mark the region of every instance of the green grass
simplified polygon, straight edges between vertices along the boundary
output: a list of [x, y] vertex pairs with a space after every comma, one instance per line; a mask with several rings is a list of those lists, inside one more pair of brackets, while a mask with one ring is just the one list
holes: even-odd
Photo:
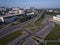
[[46, 16], [42, 15], [35, 23], [36, 26], [41, 26], [42, 25], [41, 22], [44, 18]]
[[50, 34], [44, 39], [46, 40], [58, 40], [59, 37], [60, 39], [60, 28], [56, 23], [55, 26], [52, 30]]
[[[35, 25], [37, 26], [41, 26], [42, 25], [41, 22], [44, 18], [46, 16], [42, 15], [36, 22], [35, 20]], [[24, 28], [35, 27], [31, 24], [33, 23], [31, 23], [25, 26], [24, 27]]]
[[35, 28], [31, 28], [31, 30], [33, 33], [36, 29]]
[[40, 43], [39, 45], [46, 45], [44, 43]]
[[35, 23], [36, 26], [41, 26], [42, 24], [41, 23], [41, 19], [39, 18]]
[[60, 45], [60, 42], [48, 42], [47, 45]]
[[7, 36], [0, 39], [0, 45], [5, 45], [9, 42], [20, 36], [22, 33], [21, 34], [22, 30], [18, 30], [20, 31], [17, 31], [8, 35]]

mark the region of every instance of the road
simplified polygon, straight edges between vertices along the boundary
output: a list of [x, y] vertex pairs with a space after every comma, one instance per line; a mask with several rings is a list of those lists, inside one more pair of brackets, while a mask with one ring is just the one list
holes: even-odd
[[[39, 36], [39, 37], [44, 39], [49, 33], [50, 32], [53, 30], [50, 30], [53, 24], [51, 21], [48, 25], [44, 26], [42, 27], [44, 28], [40, 28], [40, 31], [37, 30], [36, 32], [32, 33], [28, 30], [29, 31], [25, 30], [30, 34], [25, 37], [22, 37], [22, 39], [18, 37], [20, 39], [18, 40], [16, 39], [17, 42], [20, 42], [18, 43], [13, 43], [13, 45], [17, 44], [17, 45], [21, 43], [22, 41], [27, 39], [28, 37], [35, 36]], [[7, 45], [12, 45], [12, 42], [11, 42]], [[42, 41], [44, 40], [39, 39], [39, 42], [41, 40]], [[27, 40], [26, 45], [28, 42]], [[15, 40], [12, 41], [15, 42]], [[36, 43], [36, 42], [35, 41], [35, 43]], [[24, 45], [25, 45], [25, 44], [24, 43]]]
[[[7, 45], [16, 45], [20, 44], [24, 39], [26, 41], [22, 44], [25, 45], [37, 45], [38, 43], [33, 39], [29, 37], [34, 36], [39, 36], [39, 37], [44, 39], [49, 33], [49, 32], [53, 31], [51, 29], [54, 27], [54, 23], [50, 21], [49, 24], [45, 25], [44, 26], [40, 28], [41, 27], [37, 27], [35, 32], [33, 33], [28, 29], [24, 30], [30, 34], [28, 35], [22, 35], [16, 39], [8, 43]], [[15, 26], [9, 27], [5, 29], [0, 31], [0, 38], [4, 37], [5, 36], [18, 30], [19, 29], [20, 29], [26, 25], [32, 22], [34, 22], [39, 18], [40, 18], [42, 14], [41, 14], [37, 16], [32, 19], [27, 21]], [[46, 22], [47, 19], [46, 18], [43, 22], [43, 23]]]
[[28, 37], [22, 45], [38, 45], [37, 41], [36, 41], [33, 39], [29, 37], [29, 39]]
[[4, 37], [5, 36], [18, 30], [23, 27], [32, 22], [34, 22], [38, 19], [40, 18], [43, 13], [43, 12], [39, 15], [38, 15], [30, 20], [27, 21], [17, 25], [6, 28], [7, 29], [0, 30], [0, 38]]
[[36, 36], [41, 37], [39, 38], [45, 39], [46, 36], [52, 31], [49, 25], [46, 25], [43, 29], [36, 34]]
[[22, 35], [18, 37], [20, 38], [17, 38], [6, 45], [15, 45], [21, 41], [21, 39], [23, 39], [28, 35], [30, 34], [24, 34], [26, 35], [22, 34]]
[[43, 25], [48, 23], [49, 22], [49, 18], [51, 18], [51, 16], [49, 15], [47, 16], [45, 16], [45, 18], [41, 23], [42, 25], [43, 23]]
[[[32, 33], [31, 32], [28, 28], [26, 31], [27, 32], [31, 35], [28, 35], [25, 37], [21, 39], [22, 38], [20, 38], [19, 42], [16, 38], [17, 42], [21, 43], [22, 41], [27, 39], [27, 38], [35, 35], [36, 37], [36, 35], [39, 36], [44, 39], [49, 33], [50, 32], [52, 31], [50, 29], [54, 26], [51, 26], [55, 24], [53, 22], [49, 22], [49, 24], [44, 26], [42, 27], [44, 28], [40, 28], [38, 27], [36, 32]], [[10, 42], [10, 45], [12, 45], [12, 42]], [[13, 43], [13, 45], [15, 44], [19, 44], [17, 43]], [[26, 45], [28, 42], [27, 40]], [[15, 42], [15, 41], [16, 40], [12, 41]], [[49, 28], [49, 29], [48, 30], [48, 28]], [[19, 37], [18, 36], [18, 38], [19, 38]], [[35, 41], [35, 43], [36, 43], [36, 42]], [[24, 45], [25, 45], [25, 44], [24, 43]]]

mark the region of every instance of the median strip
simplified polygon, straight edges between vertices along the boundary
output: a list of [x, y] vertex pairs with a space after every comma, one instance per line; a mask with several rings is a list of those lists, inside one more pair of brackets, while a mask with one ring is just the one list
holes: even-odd
[[13, 40], [20, 36], [22, 33], [20, 33], [24, 30], [20, 30], [18, 31], [17, 31], [6, 36], [0, 39], [0, 45], [4, 45]]

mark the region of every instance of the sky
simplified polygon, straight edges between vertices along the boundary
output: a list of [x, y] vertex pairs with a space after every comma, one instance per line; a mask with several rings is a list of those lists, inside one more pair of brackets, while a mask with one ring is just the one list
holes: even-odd
[[31, 7], [40, 8], [60, 8], [60, 0], [0, 0], [0, 6], [11, 7], [20, 7], [27, 8]]

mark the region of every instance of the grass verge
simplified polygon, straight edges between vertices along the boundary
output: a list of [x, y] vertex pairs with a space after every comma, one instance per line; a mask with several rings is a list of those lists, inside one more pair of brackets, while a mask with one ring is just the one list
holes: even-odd
[[36, 22], [35, 20], [35, 25], [37, 26], [41, 26], [42, 25], [41, 22], [45, 17], [43, 14]]
[[60, 28], [56, 23], [55, 26], [52, 30], [50, 34], [44, 39], [46, 40], [58, 40], [60, 37]]
[[60, 42], [48, 42], [47, 45], [60, 45]]
[[9, 42], [15, 39], [21, 35], [22, 33], [21, 34], [22, 30], [18, 30], [20, 31], [17, 31], [6, 36], [0, 39], [0, 45], [5, 45]]
[[34, 27], [32, 24], [32, 23], [29, 24], [23, 27], [24, 28]]

